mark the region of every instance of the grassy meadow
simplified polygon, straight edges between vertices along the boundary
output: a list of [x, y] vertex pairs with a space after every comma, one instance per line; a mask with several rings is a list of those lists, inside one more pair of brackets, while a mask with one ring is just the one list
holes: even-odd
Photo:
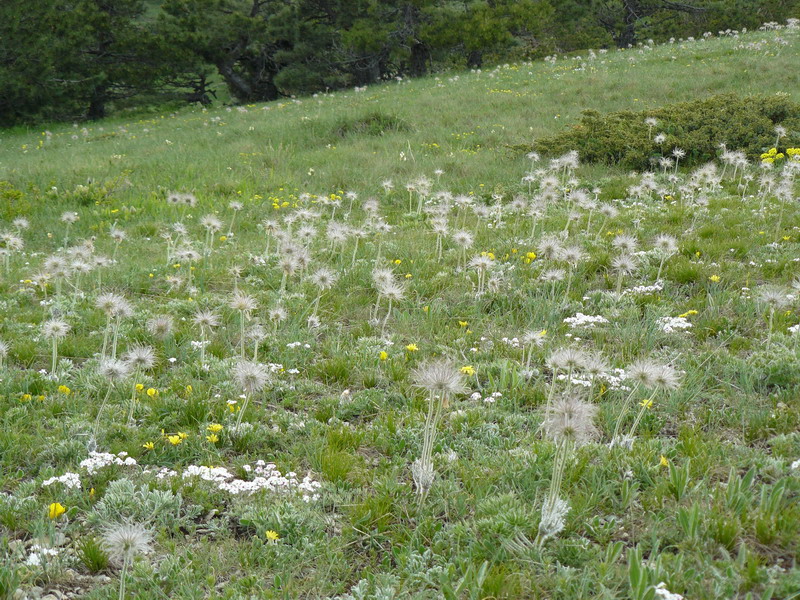
[[200, 108], [0, 133], [0, 598], [516, 599], [800, 599], [800, 222], [797, 131], [776, 132], [776, 150], [754, 159], [726, 148], [712, 164], [682, 167], [680, 138], [673, 141], [651, 174], [523, 149], [576, 123], [584, 109], [641, 111], [721, 93], [800, 96], [800, 29], [780, 28], [429, 77], [258, 105]]

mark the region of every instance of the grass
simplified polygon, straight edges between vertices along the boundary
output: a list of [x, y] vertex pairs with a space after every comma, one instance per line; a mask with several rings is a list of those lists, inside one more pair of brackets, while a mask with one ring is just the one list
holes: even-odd
[[[0, 210], [9, 258], [0, 283], [0, 339], [9, 345], [0, 370], [0, 549], [0, 596], [40, 585], [97, 600], [116, 597], [123, 577], [128, 598], [655, 598], [657, 584], [688, 598], [792, 598], [800, 586], [798, 472], [791, 464], [800, 458], [797, 289], [800, 210], [758, 186], [758, 166], [747, 167], [755, 179], [742, 194], [731, 174], [690, 192], [658, 174], [656, 194], [630, 191], [642, 178], [613, 167], [587, 165], [555, 172], [557, 193], [583, 188], [587, 194], [548, 204], [536, 225], [513, 202], [547, 187], [547, 173], [523, 183], [532, 163], [513, 149], [574, 123], [582, 110], [644, 109], [722, 92], [769, 94], [797, 90], [797, 31], [787, 29], [722, 38], [398, 82], [365, 89], [231, 109], [190, 109], [131, 122], [123, 119], [0, 134]], [[417, 387], [420, 366], [443, 357], [450, 359], [465, 391], [453, 395], [432, 435], [432, 485], [421, 494], [419, 461], [429, 408], [440, 400]], [[156, 364], [110, 385], [101, 355], [107, 319], [95, 300], [109, 290], [127, 299], [133, 313], [118, 318], [118, 358], [140, 343], [154, 348]], [[104, 535], [115, 522], [140, 523], [155, 534], [151, 551], [118, 565]], [[680, 382], [652, 394], [634, 393], [619, 371], [641, 359], [667, 370]], [[542, 422], [548, 400], [572, 399], [590, 416], [584, 440]], [[616, 294], [615, 241], [624, 233], [638, 239], [638, 265]], [[278, 235], [266, 235], [263, 220], [272, 220], [307, 250], [307, 266], [282, 267]], [[606, 359], [596, 380], [550, 360], [566, 347]], [[258, 352], [257, 383], [236, 381], [242, 319], [264, 331], [245, 340], [247, 358]], [[54, 254], [85, 262], [116, 253], [113, 264], [62, 277], [45, 261]], [[49, 318], [63, 318], [72, 328], [59, 345], [56, 371], [40, 325]], [[554, 533], [542, 536], [542, 505], [556, 495], [570, 506]], [[453, 200], [440, 192], [468, 196], [478, 212], [449, 206], [439, 260], [436, 211]], [[678, 240], [654, 289], [661, 257], [651, 247], [660, 233]], [[583, 249], [583, 258], [547, 257], [548, 238], [563, 232], [559, 245]], [[156, 315], [171, 315], [174, 330], [161, 340], [146, 325]], [[397, 296], [388, 311], [391, 288], [372, 279], [376, 267], [391, 269]], [[486, 293], [477, 294], [477, 273], [463, 258], [487, 262]], [[573, 329], [564, 321], [581, 312], [608, 322]], [[450, 234], [463, 228], [475, 237], [464, 258]], [[309, 276], [325, 267], [337, 277], [331, 288], [321, 290]], [[220, 317], [203, 335], [193, 319], [200, 309]], [[255, 309], [231, 309], [234, 289], [253, 297]], [[690, 328], [667, 333], [658, 319], [681, 316]], [[275, 478], [268, 489], [247, 493], [258, 473]], [[20, 216], [28, 220], [22, 250], [13, 250]], [[605, 221], [591, 203], [596, 200], [619, 209]], [[76, 472], [81, 487], [45, 480]], [[641, 411], [632, 440], [612, 440], [614, 429], [629, 432]], [[564, 269], [569, 280], [542, 281], [550, 269]], [[337, 223], [365, 232], [340, 240]], [[105, 453], [96, 468], [84, 462], [92, 449]], [[197, 204], [169, 203], [176, 193], [193, 195]], [[67, 227], [61, 214], [75, 211], [80, 220]], [[363, 204], [368, 197], [377, 199], [377, 218]], [[795, 187], [789, 167], [774, 170]], [[766, 300], [776, 288], [775, 311]]]

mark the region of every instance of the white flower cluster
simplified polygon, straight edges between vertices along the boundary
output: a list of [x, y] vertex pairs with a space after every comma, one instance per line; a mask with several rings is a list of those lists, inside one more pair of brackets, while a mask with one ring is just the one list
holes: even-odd
[[[600, 373], [596, 375], [586, 374], [580, 376], [572, 375], [569, 380], [571, 385], [578, 385], [589, 389], [595, 382], [595, 380], [605, 382], [607, 390], [613, 390], [630, 391], [630, 388], [622, 383], [625, 379], [625, 373], [623, 369], [616, 368], [608, 373]], [[563, 382], [567, 380], [567, 374], [562, 374], [557, 375], [556, 379]]]
[[[156, 478], [159, 479], [165, 479], [165, 478], [177, 476], [177, 472], [173, 470], [166, 467], [162, 467], [156, 474]], [[150, 473], [150, 470], [145, 470], [144, 473]]]
[[671, 333], [688, 329], [692, 327], [692, 325], [685, 317], [670, 317], [668, 316], [657, 319], [657, 323], [665, 333]]
[[89, 475], [93, 475], [100, 469], [107, 466], [114, 465], [133, 466], [137, 464], [136, 460], [129, 456], [127, 452], [121, 452], [116, 455], [110, 453], [90, 452], [89, 457], [80, 463], [80, 467], [86, 470]]
[[591, 328], [598, 324], [605, 324], [609, 322], [607, 319], [599, 315], [594, 316], [585, 314], [578, 312], [575, 316], [566, 318], [562, 321], [569, 325], [571, 329], [574, 329], [582, 327]]
[[666, 589], [666, 585], [663, 581], [654, 588], [656, 598], [662, 598], [666, 600], [683, 600], [683, 596], [677, 593], [673, 593]]
[[81, 484], [79, 474], [68, 472], [58, 477], [52, 477], [42, 482], [42, 487], [46, 487], [56, 483], [62, 483], [67, 489], [76, 488], [80, 488]]
[[800, 334], [800, 324], [798, 324], [788, 328], [788, 332], [791, 334]]
[[637, 286], [627, 289], [623, 291], [623, 295], [628, 294], [646, 295], [653, 294], [659, 292], [663, 290], [663, 285], [660, 281], [650, 286]]
[[475, 392], [470, 396], [470, 400], [474, 401], [478, 401], [482, 400], [484, 403], [491, 404], [496, 402], [496, 400], [502, 397], [502, 392], [494, 392], [484, 398], [479, 392]]
[[295, 341], [295, 342], [288, 343], [287, 342], [286, 347], [291, 349], [296, 348], [301, 346], [306, 349], [310, 349], [311, 345], [307, 343], [303, 344], [303, 343], [299, 341]]
[[46, 561], [46, 557], [54, 557], [58, 555], [58, 550], [54, 548], [43, 547], [37, 544], [31, 545], [30, 553], [25, 564], [29, 566], [40, 566], [42, 563], [42, 558], [45, 557], [45, 563]]
[[520, 338], [515, 337], [513, 338], [503, 337], [501, 341], [506, 344], [514, 348], [518, 348], [522, 347], [522, 345], [519, 339]]
[[182, 473], [182, 478], [197, 477], [215, 483], [218, 489], [235, 495], [244, 494], [250, 495], [262, 490], [267, 490], [274, 493], [288, 493], [299, 492], [306, 503], [319, 499], [317, 491], [321, 487], [320, 483], [307, 476], [299, 480], [296, 473], [292, 472], [282, 475], [274, 464], [259, 460], [254, 468], [249, 465], [244, 465], [243, 469], [248, 473], [252, 472], [256, 476], [251, 480], [238, 479], [224, 467], [189, 466]]

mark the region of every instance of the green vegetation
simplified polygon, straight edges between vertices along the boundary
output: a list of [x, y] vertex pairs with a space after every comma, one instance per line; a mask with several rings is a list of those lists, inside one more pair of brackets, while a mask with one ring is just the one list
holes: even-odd
[[[84, 598], [570, 598], [795, 598], [800, 584], [800, 380], [798, 138], [796, 105], [798, 30], [795, 25], [738, 35], [455, 73], [233, 108], [188, 107], [155, 117], [3, 131], [0, 158], [0, 597], [34, 597], [34, 587]], [[588, 108], [598, 123], [624, 123], [623, 134], [649, 158], [659, 126], [643, 122], [649, 116], [677, 123], [661, 161], [681, 147], [687, 156], [650, 172], [630, 173], [630, 164], [584, 156], [593, 146], [554, 146], [575, 131]], [[727, 151], [705, 147], [682, 110], [718, 106], [720, 93], [736, 116], [749, 109], [758, 139], [732, 130]], [[519, 152], [541, 143], [552, 155]]]
[[[758, 160], [767, 148], [778, 146], [784, 148], [800, 146], [800, 105], [790, 101], [788, 95], [738, 97], [734, 93], [668, 105], [661, 108], [640, 112], [624, 111], [604, 115], [597, 111], [584, 111], [579, 123], [567, 131], [552, 137], [539, 140], [531, 148], [550, 155], [559, 155], [576, 149], [583, 160], [641, 170], [658, 168], [660, 158], [684, 146], [690, 149], [679, 161], [684, 167], [697, 166], [714, 159], [720, 154], [720, 144], [743, 151], [750, 160]], [[785, 129], [786, 135], [776, 136], [776, 126]]]
[[800, 0], [474, 0], [39, 0], [32, 4], [24, 0], [6, 0], [0, 8], [0, 126], [51, 120], [100, 119], [112, 111], [145, 111], [188, 103], [253, 102], [377, 83], [400, 77], [415, 77], [452, 68], [478, 68], [589, 48], [625, 48], [640, 44], [758, 28], [764, 22], [781, 23], [800, 16]]

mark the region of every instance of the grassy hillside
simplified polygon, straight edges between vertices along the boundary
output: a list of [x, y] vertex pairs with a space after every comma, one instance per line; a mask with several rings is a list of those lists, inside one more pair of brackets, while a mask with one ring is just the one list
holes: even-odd
[[799, 153], [786, 147], [800, 132], [787, 130], [765, 165], [721, 151], [716, 163], [689, 170], [665, 161], [650, 174], [527, 154], [521, 148], [576, 123], [582, 111], [643, 110], [720, 93], [798, 95], [798, 30], [785, 29], [455, 74], [267, 104], [0, 133], [0, 166], [0, 597], [33, 598], [54, 591], [81, 598], [633, 598], [797, 598], [800, 587], [800, 370], [800, 210], [797, 205]]

